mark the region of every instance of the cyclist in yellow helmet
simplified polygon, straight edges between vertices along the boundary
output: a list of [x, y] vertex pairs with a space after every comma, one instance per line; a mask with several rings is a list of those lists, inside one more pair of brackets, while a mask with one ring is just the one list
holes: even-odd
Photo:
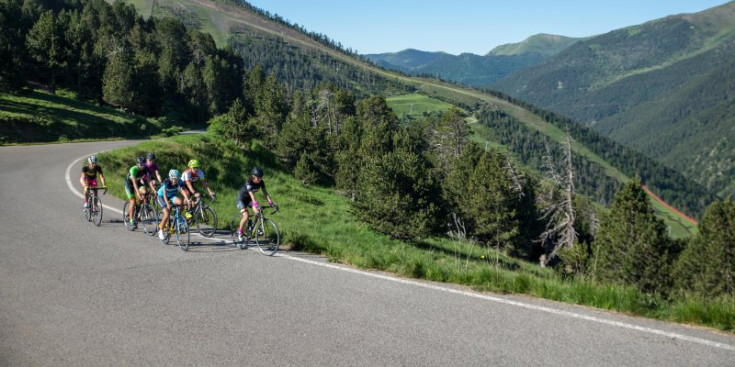
[[[197, 159], [192, 159], [187, 164], [188, 168], [182, 173], [181, 178], [184, 184], [184, 188], [187, 192], [189, 198], [193, 198], [200, 199], [200, 193], [195, 190], [193, 183], [199, 181], [201, 182], [208, 192], [209, 196], [214, 199], [216, 194], [212, 191], [205, 178], [204, 173], [201, 169], [201, 164]], [[191, 210], [190, 202], [187, 202], [187, 209]], [[190, 215], [186, 216], [190, 218]]]

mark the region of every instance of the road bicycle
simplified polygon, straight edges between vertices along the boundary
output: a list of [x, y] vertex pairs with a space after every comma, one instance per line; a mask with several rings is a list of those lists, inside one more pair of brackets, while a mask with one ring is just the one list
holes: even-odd
[[186, 221], [190, 227], [196, 226], [199, 233], [207, 237], [212, 237], [216, 231], [218, 220], [215, 210], [204, 202], [203, 198], [197, 198], [193, 203], [194, 207], [190, 212], [193, 216]]
[[89, 190], [87, 205], [83, 212], [84, 212], [85, 217], [88, 222], [93, 222], [96, 226], [100, 226], [102, 220], [103, 208], [102, 204], [97, 192], [100, 188], [101, 189], [105, 190], [104, 194], [106, 194], [106, 190], [106, 186], [99, 186], [95, 187], [87, 187], [86, 190]]
[[[151, 236], [156, 235], [158, 228], [158, 211], [156, 206], [152, 202], [153, 193], [147, 192], [143, 197], [142, 201], [136, 199], [135, 203], [134, 216], [137, 222], [141, 224], [145, 233]], [[129, 214], [129, 208], [130, 202], [126, 201], [123, 208], [123, 220], [126, 227], [131, 231], [135, 229], [130, 225]]]
[[237, 231], [243, 214], [237, 214], [230, 220], [230, 229], [233, 242], [241, 249], [257, 246], [262, 253], [267, 256], [272, 256], [278, 251], [280, 243], [280, 233], [276, 224], [265, 216], [265, 209], [271, 208], [275, 209], [269, 215], [275, 214], [278, 210], [278, 206], [262, 206], [259, 212], [249, 219], [244, 232], [242, 241], [238, 240]]
[[[176, 241], [179, 248], [184, 251], [187, 251], [190, 243], [190, 228], [180, 210], [179, 205], [172, 205], [172, 210], [169, 216], [168, 224], [164, 230], [165, 235], [165, 239], [161, 240], [162, 244], [168, 245], [171, 236], [175, 236]], [[160, 216], [163, 216], [161, 212]]]

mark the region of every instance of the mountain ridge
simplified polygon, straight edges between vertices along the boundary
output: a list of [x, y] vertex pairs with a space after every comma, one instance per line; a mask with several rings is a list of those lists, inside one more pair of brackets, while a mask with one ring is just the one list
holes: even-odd
[[735, 58], [735, 1], [697, 13], [674, 15], [610, 32], [575, 44], [540, 64], [505, 77], [490, 85], [509, 95], [569, 116], [624, 144], [628, 145], [683, 173], [724, 197], [735, 193], [735, 168], [732, 158], [735, 154], [735, 133], [729, 128], [733, 123], [735, 86], [731, 81], [735, 74], [735, 63], [729, 61]]
[[528, 37], [523, 42], [501, 45], [496, 47], [483, 56], [467, 52], [455, 55], [444, 52], [435, 52], [423, 51], [410, 48], [399, 52], [362, 55], [377, 65], [392, 70], [396, 70], [411, 75], [429, 75], [471, 86], [480, 87], [485, 86], [519, 70], [536, 65], [573, 44], [586, 38], [575, 38], [546, 34], [538, 34]]

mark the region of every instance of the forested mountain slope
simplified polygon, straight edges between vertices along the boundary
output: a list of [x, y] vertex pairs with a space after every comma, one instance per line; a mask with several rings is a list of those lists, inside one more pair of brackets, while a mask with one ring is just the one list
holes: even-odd
[[[540, 162], [547, 153], [545, 141], [555, 144], [562, 142], [565, 128], [570, 125], [571, 138], [579, 141], [574, 144], [575, 153], [579, 155], [578, 168], [585, 170], [585, 182], [578, 187], [579, 191], [607, 204], [622, 182], [637, 175], [650, 176], [649, 187], [666, 201], [694, 216], [698, 216], [714, 197], [698, 185], [685, 179], [681, 175], [606, 139], [566, 119], [501, 96], [477, 91], [433, 79], [409, 77], [381, 69], [366, 62], [351, 50], [333, 42], [325, 35], [314, 33], [290, 24], [279, 17], [240, 1], [186, 0], [131, 0], [141, 12], [161, 16], [173, 16], [188, 22], [198, 29], [213, 32], [215, 40], [222, 40], [242, 53], [247, 69], [261, 64], [267, 73], [275, 73], [279, 81], [291, 91], [307, 89], [325, 82], [333, 83], [341, 88], [349, 88], [363, 95], [374, 93], [388, 95], [405, 91], [415, 91], [475, 111], [481, 109], [502, 111], [503, 115], [538, 133], [543, 141], [527, 142], [518, 146], [512, 153], [534, 156], [531, 162]], [[501, 141], [500, 132], [491, 132], [481, 139], [492, 141]]]
[[662, 162], [724, 196], [735, 193], [735, 62], [735, 1], [700, 13], [671, 16], [640, 25], [618, 30], [577, 43], [537, 66], [520, 71], [496, 83], [492, 87], [541, 107], [567, 115], [610, 137]]

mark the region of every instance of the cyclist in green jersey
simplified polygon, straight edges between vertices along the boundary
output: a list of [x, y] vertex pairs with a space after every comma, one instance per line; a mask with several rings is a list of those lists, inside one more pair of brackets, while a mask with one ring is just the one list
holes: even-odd
[[145, 179], [148, 174], [148, 172], [145, 166], [145, 158], [140, 156], [136, 158], [136, 165], [130, 168], [127, 174], [125, 182], [125, 188], [126, 194], [130, 203], [129, 208], [129, 215], [130, 225], [132, 229], [136, 229], [138, 227], [134, 217], [134, 213], [137, 200], [141, 202], [146, 194]]

